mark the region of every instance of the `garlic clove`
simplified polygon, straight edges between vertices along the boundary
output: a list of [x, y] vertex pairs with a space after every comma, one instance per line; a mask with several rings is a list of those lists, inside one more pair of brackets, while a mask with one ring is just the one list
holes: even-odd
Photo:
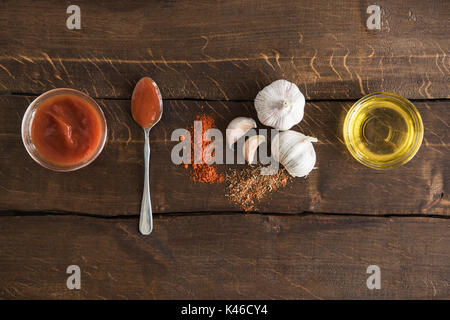
[[254, 104], [258, 115], [258, 119], [265, 125], [269, 126], [282, 131], [288, 130], [298, 123], [303, 119], [305, 102], [305, 98], [297, 86], [297, 85], [286, 80], [281, 79], [273, 82], [260, 91], [255, 98]]
[[287, 131], [281, 132], [272, 139], [272, 145], [271, 149], [273, 158], [284, 166], [290, 175], [297, 177], [303, 177], [308, 175], [314, 168], [316, 161], [316, 154], [312, 142], [318, 142], [317, 138], [307, 136], [295, 131], [289, 130]]
[[256, 121], [251, 118], [245, 117], [237, 117], [230, 122], [226, 130], [226, 138], [228, 146], [232, 149], [232, 145], [243, 136], [251, 129], [257, 127]]
[[254, 160], [256, 152], [260, 144], [266, 141], [266, 140], [265, 136], [261, 135], [256, 135], [247, 139], [247, 140], [243, 146], [243, 154], [246, 161], [250, 164], [252, 164]]

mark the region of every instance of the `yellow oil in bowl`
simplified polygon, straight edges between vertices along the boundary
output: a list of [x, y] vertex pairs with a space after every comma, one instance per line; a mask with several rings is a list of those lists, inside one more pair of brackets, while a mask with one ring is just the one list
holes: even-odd
[[353, 157], [361, 163], [369, 167], [377, 169], [389, 169], [397, 167], [406, 163], [416, 154], [422, 142], [423, 136], [423, 125], [421, 117], [418, 111], [410, 101], [398, 95], [391, 93], [380, 92], [371, 94], [364, 97], [355, 103], [348, 112], [343, 127], [343, 134], [346, 145]]

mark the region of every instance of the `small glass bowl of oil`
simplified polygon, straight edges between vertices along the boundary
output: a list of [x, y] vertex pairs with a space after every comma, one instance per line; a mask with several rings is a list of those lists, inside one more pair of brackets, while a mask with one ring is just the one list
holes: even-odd
[[396, 94], [384, 92], [378, 92], [366, 96], [357, 101], [349, 110], [344, 121], [343, 132], [345, 143], [352, 156], [361, 163], [371, 168], [383, 170], [390, 169], [403, 165], [414, 157], [421, 145], [424, 133], [422, 120], [418, 111], [410, 101]]

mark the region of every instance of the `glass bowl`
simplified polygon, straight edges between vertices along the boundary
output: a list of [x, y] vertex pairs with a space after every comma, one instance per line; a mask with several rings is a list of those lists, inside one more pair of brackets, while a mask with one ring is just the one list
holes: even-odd
[[[106, 142], [107, 136], [107, 123], [103, 112], [99, 105], [91, 97], [80, 91], [68, 88], [57, 88], [44, 93], [31, 102], [24, 114], [22, 121], [21, 131], [23, 143], [30, 157], [42, 166], [50, 170], [62, 172], [73, 171], [85, 167], [95, 160], [102, 151]], [[61, 165], [50, 162], [44, 159], [38, 152], [31, 138], [31, 129], [36, 111], [40, 104], [46, 100], [57, 95], [74, 95], [84, 100], [94, 108], [98, 113], [100, 117], [103, 129], [99, 144], [90, 157], [83, 159], [83, 161], [69, 165]]]
[[385, 170], [398, 167], [406, 163], [414, 157], [421, 145], [424, 133], [423, 125], [421, 117], [415, 106], [408, 100], [394, 93], [382, 92], [378, 92], [365, 96], [356, 102], [349, 110], [344, 121], [343, 130], [343, 135], [345, 143], [349, 151], [356, 160], [369, 167], [380, 170]]

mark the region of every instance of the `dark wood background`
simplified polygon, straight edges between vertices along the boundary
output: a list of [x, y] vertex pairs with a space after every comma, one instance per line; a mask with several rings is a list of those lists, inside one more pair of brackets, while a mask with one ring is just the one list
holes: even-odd
[[[82, 30], [67, 30], [66, 25], [68, 1], [2, 1], [0, 13], [0, 298], [95, 298], [136, 298], [175, 299], [192, 298], [389, 299], [450, 298], [449, 99], [449, 37], [450, 9], [448, 1], [282, 1], [170, 1], [97, 2], [80, 0]], [[226, 184], [207, 185], [191, 182], [187, 170], [170, 162], [170, 152], [175, 143], [169, 140], [172, 130], [189, 126], [201, 108], [214, 118], [219, 129], [225, 129], [229, 121], [238, 116], [256, 116], [252, 100], [262, 87], [281, 77], [297, 83], [307, 99], [304, 120], [294, 129], [316, 136], [317, 168], [307, 179], [297, 179], [258, 204], [254, 213], [244, 213], [224, 196]], [[107, 116], [109, 130], [107, 146], [96, 162], [74, 173], [55, 173], [41, 167], [28, 156], [21, 142], [20, 125], [26, 106], [40, 93], [61, 86], [85, 91], [97, 100]], [[352, 103], [363, 95], [378, 91], [392, 91], [411, 99], [422, 115], [425, 129], [424, 143], [415, 158], [404, 166], [388, 172], [373, 171], [353, 160], [342, 141], [341, 122]], [[155, 79], [163, 94], [165, 111], [161, 122], [151, 132], [151, 184], [155, 229], [150, 237], [141, 236], [137, 229], [143, 178], [143, 134], [130, 115], [130, 96], [136, 82], [145, 75]], [[382, 30], [371, 31], [366, 29], [366, 8], [372, 3], [382, 6]], [[66, 287], [66, 268], [75, 263], [82, 269], [82, 289], [69, 291]], [[382, 271], [382, 290], [366, 289], [366, 267], [376, 263]]]

